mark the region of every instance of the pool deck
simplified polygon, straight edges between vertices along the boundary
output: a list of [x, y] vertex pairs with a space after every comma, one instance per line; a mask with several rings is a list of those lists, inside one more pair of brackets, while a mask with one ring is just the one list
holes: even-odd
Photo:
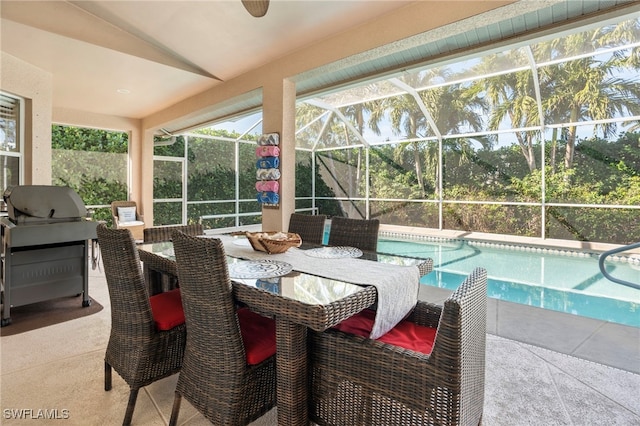
[[[593, 426], [600, 425], [640, 425], [640, 328], [622, 325], [560, 312], [489, 298], [487, 305], [487, 347], [486, 394], [483, 424], [494, 426], [559, 425]], [[450, 295], [450, 290], [421, 285], [419, 298], [439, 304]]]

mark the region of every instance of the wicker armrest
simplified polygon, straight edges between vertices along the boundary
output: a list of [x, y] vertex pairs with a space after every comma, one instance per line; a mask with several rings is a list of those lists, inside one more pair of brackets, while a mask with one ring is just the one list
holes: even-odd
[[424, 261], [417, 265], [420, 272], [421, 277], [426, 275], [432, 272], [433, 268], [433, 260], [432, 258], [428, 258], [424, 260]]
[[442, 312], [442, 306], [423, 301], [418, 301], [412, 312], [407, 316], [407, 320], [419, 325], [423, 326], [436, 328], [438, 326]]

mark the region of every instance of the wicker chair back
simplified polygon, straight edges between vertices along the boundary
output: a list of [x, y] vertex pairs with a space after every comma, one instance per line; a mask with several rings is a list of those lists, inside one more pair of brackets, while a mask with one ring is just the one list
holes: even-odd
[[170, 241], [174, 231], [178, 230], [188, 235], [195, 236], [204, 234], [204, 229], [202, 224], [189, 224], [187, 225], [179, 225], [163, 226], [149, 227], [144, 229], [144, 242], [147, 243]]
[[[144, 243], [153, 243], [171, 241], [172, 233], [177, 230], [191, 236], [204, 235], [204, 229], [202, 224], [190, 224], [188, 225], [183, 225], [161, 226], [145, 228], [143, 232], [143, 239]], [[151, 269], [144, 265], [143, 267], [145, 279], [151, 295], [157, 294], [161, 292], [169, 291], [178, 287], [178, 281], [176, 276]]]
[[181, 369], [186, 339], [186, 328], [183, 324], [166, 331], [156, 331], [149, 296], [140, 265], [140, 261], [132, 234], [128, 229], [114, 229], [99, 223], [97, 230], [98, 241], [101, 252], [111, 305], [111, 332], [105, 356], [105, 391], [111, 390], [111, 374], [112, 367], [130, 387], [130, 397], [123, 424], [128, 425], [131, 421], [139, 389], [153, 382], [176, 373]]
[[349, 246], [356, 247], [364, 251], [374, 252], [377, 250], [379, 223], [379, 219], [355, 219], [335, 216], [331, 220], [331, 226], [329, 234], [328, 244], [332, 246]]
[[275, 355], [256, 365], [248, 365], [240, 329], [236, 305], [234, 301], [224, 248], [219, 239], [192, 237], [180, 232], [173, 232], [173, 241], [188, 332], [184, 364], [177, 383], [170, 426], [177, 423], [181, 400], [183, 397], [213, 424], [226, 425], [245, 425], [259, 418], [275, 406]]
[[323, 243], [326, 215], [311, 215], [295, 213], [291, 213], [288, 229], [288, 232], [300, 235], [303, 244], [315, 244], [319, 245]]

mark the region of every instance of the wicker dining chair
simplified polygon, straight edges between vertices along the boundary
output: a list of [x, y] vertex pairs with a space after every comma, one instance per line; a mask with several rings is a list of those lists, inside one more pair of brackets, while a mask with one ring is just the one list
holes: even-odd
[[320, 245], [323, 243], [326, 215], [311, 215], [295, 213], [291, 213], [288, 229], [288, 232], [300, 235], [303, 243], [315, 244]]
[[113, 229], [99, 223], [97, 227], [98, 244], [101, 252], [111, 305], [111, 331], [105, 355], [105, 392], [112, 388], [112, 368], [116, 371], [130, 387], [130, 394], [123, 425], [130, 425], [133, 414], [139, 389], [151, 383], [179, 372], [181, 368], [186, 342], [186, 327], [179, 289], [150, 297], [145, 283], [135, 242], [129, 229]]
[[374, 252], [377, 250], [379, 223], [379, 219], [356, 219], [334, 216], [331, 220], [331, 225], [329, 233], [328, 244], [331, 246], [349, 246], [356, 247], [364, 251]]
[[179, 280], [188, 331], [184, 362], [177, 384], [170, 425], [177, 424], [181, 401], [183, 397], [214, 425], [245, 425], [257, 419], [273, 408], [276, 403], [276, 383], [275, 360], [276, 344], [274, 320], [262, 316], [244, 307], [237, 308], [234, 300], [224, 248], [219, 239], [203, 239], [175, 232], [173, 238]]
[[[188, 235], [196, 236], [204, 234], [204, 229], [202, 224], [190, 224], [186, 225], [176, 225], [149, 227], [144, 229], [143, 234], [143, 239], [144, 243], [153, 243], [170, 241], [174, 231], [180, 231]], [[150, 294], [154, 295], [162, 292], [169, 291], [178, 287], [177, 277], [151, 269], [147, 265], [143, 265], [143, 270]]]
[[310, 409], [311, 420], [320, 425], [386, 425], [478, 425], [481, 421], [484, 403], [487, 275], [484, 269], [476, 268], [442, 306], [420, 301], [409, 316], [388, 333], [376, 341], [366, 338], [374, 319], [369, 309], [322, 333], [310, 332], [311, 380], [312, 403]]
[[202, 224], [188, 224], [186, 225], [180, 225], [158, 226], [145, 228], [143, 233], [144, 235], [143, 241], [146, 243], [162, 242], [171, 240], [173, 232], [177, 230], [189, 235], [195, 236], [204, 234], [204, 229]]

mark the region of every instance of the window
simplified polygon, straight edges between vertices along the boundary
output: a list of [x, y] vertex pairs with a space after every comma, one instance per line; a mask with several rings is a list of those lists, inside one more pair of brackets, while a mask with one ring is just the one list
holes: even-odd
[[[224, 123], [179, 136], [165, 137], [156, 137], [154, 151], [154, 226], [185, 223], [202, 223], [205, 229], [228, 227], [260, 223], [261, 217], [261, 210], [255, 196], [255, 141], [261, 130], [261, 113], [256, 113], [234, 122]], [[242, 129], [242, 125], [250, 127]]]
[[80, 196], [87, 207], [94, 210], [93, 218], [97, 220], [104, 220], [111, 226], [112, 220], [110, 205], [112, 201], [121, 200], [128, 200], [128, 144], [129, 136], [125, 132], [57, 125], [52, 125], [52, 185], [68, 186], [74, 189]]
[[[22, 175], [23, 167], [21, 166], [22, 160], [22, 127], [24, 113], [23, 108], [24, 102], [19, 98], [4, 93], [0, 93], [0, 161], [3, 167], [2, 175], [0, 177], [0, 186], [3, 192], [8, 186], [15, 185], [19, 185], [22, 181]], [[7, 210], [3, 200], [0, 200], [1, 211]]]

